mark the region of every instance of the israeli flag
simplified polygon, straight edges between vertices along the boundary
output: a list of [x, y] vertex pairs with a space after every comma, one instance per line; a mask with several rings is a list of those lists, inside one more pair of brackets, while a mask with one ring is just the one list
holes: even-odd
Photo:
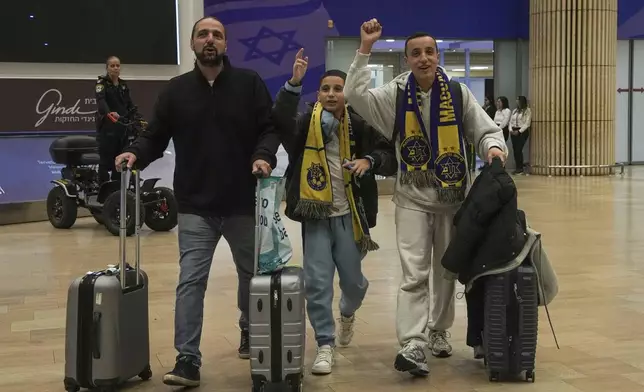
[[[326, 36], [338, 36], [337, 29], [328, 27], [330, 16], [324, 7], [322, 0], [266, 0], [230, 1], [204, 0], [204, 15], [217, 17], [224, 24], [226, 31], [228, 57], [233, 65], [254, 70], [262, 77], [273, 98], [292, 74], [293, 63], [297, 52], [301, 47], [309, 60], [307, 75], [303, 81], [302, 102], [314, 102], [317, 98], [318, 81], [325, 70], [326, 50]], [[288, 156], [281, 145], [277, 155], [278, 162], [274, 175], [282, 177], [288, 164]]]
[[273, 97], [291, 76], [295, 55], [300, 48], [304, 48], [305, 55], [309, 57], [307, 76], [303, 82], [303, 100], [314, 100], [319, 78], [325, 69], [326, 43], [325, 37], [338, 35], [337, 29], [327, 27], [330, 17], [321, 0], [268, 0], [226, 1], [222, 3], [212, 4], [217, 0], [205, 0], [205, 15], [217, 17], [225, 25], [228, 45], [227, 53], [233, 65], [254, 70], [263, 78]]

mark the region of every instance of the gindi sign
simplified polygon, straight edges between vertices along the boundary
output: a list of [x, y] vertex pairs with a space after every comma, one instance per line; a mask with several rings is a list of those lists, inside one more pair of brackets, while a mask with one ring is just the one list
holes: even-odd
[[[0, 123], [0, 132], [66, 131], [96, 130], [95, 117], [97, 108], [95, 94], [95, 88], [96, 80], [60, 79], [0, 79], [0, 91], [13, 93], [0, 95], [0, 105], [7, 114]], [[154, 104], [166, 81], [148, 81], [126, 80], [134, 103], [146, 120], [150, 120]]]

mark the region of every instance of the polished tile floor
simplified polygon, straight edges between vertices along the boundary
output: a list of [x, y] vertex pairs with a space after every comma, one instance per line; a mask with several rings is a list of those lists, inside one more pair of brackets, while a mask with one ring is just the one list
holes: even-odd
[[[464, 345], [466, 314], [463, 300], [458, 300], [456, 323], [451, 331], [454, 354], [450, 359], [431, 359], [431, 376], [426, 379], [412, 379], [393, 370], [392, 364], [397, 348], [394, 320], [397, 288], [400, 270], [394, 235], [393, 206], [389, 197], [381, 198], [379, 223], [374, 235], [382, 249], [364, 260], [364, 268], [372, 286], [360, 313], [352, 346], [338, 350], [333, 375], [318, 377], [306, 374], [304, 390], [312, 392], [386, 391], [463, 392], [512, 391], [518, 390], [551, 392], [644, 391], [644, 196], [644, 169], [635, 169], [623, 178], [552, 178], [532, 176], [516, 177], [520, 207], [526, 210], [531, 225], [543, 233], [544, 243], [559, 276], [560, 293], [549, 308], [561, 349], [557, 349], [543, 310], [541, 316], [536, 383], [489, 383], [481, 362], [472, 360], [471, 350]], [[63, 391], [64, 337], [66, 294], [69, 283], [76, 276], [118, 261], [118, 241], [89, 218], [79, 220], [72, 230], [54, 230], [47, 222], [0, 227], [0, 390], [4, 392]], [[207, 295], [202, 351], [204, 355], [201, 391], [250, 391], [249, 364], [236, 356], [239, 334], [236, 325], [236, 278], [228, 245], [222, 241], [216, 252]], [[145, 229], [142, 239], [143, 266], [150, 276], [151, 353], [154, 376], [149, 382], [133, 382], [130, 391], [165, 391], [171, 389], [160, 382], [161, 375], [172, 367], [175, 355], [173, 347], [173, 314], [174, 292], [178, 269], [176, 232], [153, 233]], [[301, 263], [301, 246], [298, 225], [286, 220], [295, 248], [295, 263]], [[309, 368], [314, 356], [314, 347], [310, 338], [306, 362]]]

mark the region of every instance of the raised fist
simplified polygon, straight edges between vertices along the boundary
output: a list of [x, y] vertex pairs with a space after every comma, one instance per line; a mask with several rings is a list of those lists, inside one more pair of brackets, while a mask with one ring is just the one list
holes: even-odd
[[382, 27], [378, 21], [375, 18], [363, 23], [361, 27], [361, 41], [368, 44], [372, 44], [379, 40], [381, 36], [382, 31]]
[[293, 72], [291, 80], [292, 84], [299, 84], [303, 78], [307, 70], [308, 64], [308, 56], [303, 55], [304, 50], [302, 47], [296, 54], [294, 63], [293, 68]]

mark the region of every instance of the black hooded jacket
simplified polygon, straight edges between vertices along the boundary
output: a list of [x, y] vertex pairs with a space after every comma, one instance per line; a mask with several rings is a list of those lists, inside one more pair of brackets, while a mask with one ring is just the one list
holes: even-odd
[[[312, 104], [307, 104], [304, 113], [298, 113], [298, 107], [300, 99], [299, 94], [291, 93], [282, 87], [278, 92], [273, 109], [272, 115], [281, 136], [282, 143], [289, 157], [289, 164], [286, 174], [286, 216], [295, 221], [302, 222], [303, 218], [294, 212], [299, 199], [299, 174], [302, 169], [302, 164], [309, 123], [312, 115]], [[378, 208], [378, 190], [375, 175], [392, 176], [396, 174], [397, 166], [394, 145], [356, 113], [349, 108], [349, 116], [356, 139], [356, 158], [362, 158], [369, 154], [374, 160], [374, 167], [360, 179], [359, 193], [363, 200], [366, 218], [369, 227], [376, 227]]]
[[514, 182], [497, 157], [490, 165], [486, 165], [476, 179], [465, 200], [455, 216], [454, 221], [456, 232], [442, 259], [442, 266], [453, 274], [458, 274], [458, 281], [465, 285], [474, 277], [482, 273], [499, 267], [511, 261], [522, 249], [527, 239], [525, 215], [518, 209], [517, 198], [517, 190]]

